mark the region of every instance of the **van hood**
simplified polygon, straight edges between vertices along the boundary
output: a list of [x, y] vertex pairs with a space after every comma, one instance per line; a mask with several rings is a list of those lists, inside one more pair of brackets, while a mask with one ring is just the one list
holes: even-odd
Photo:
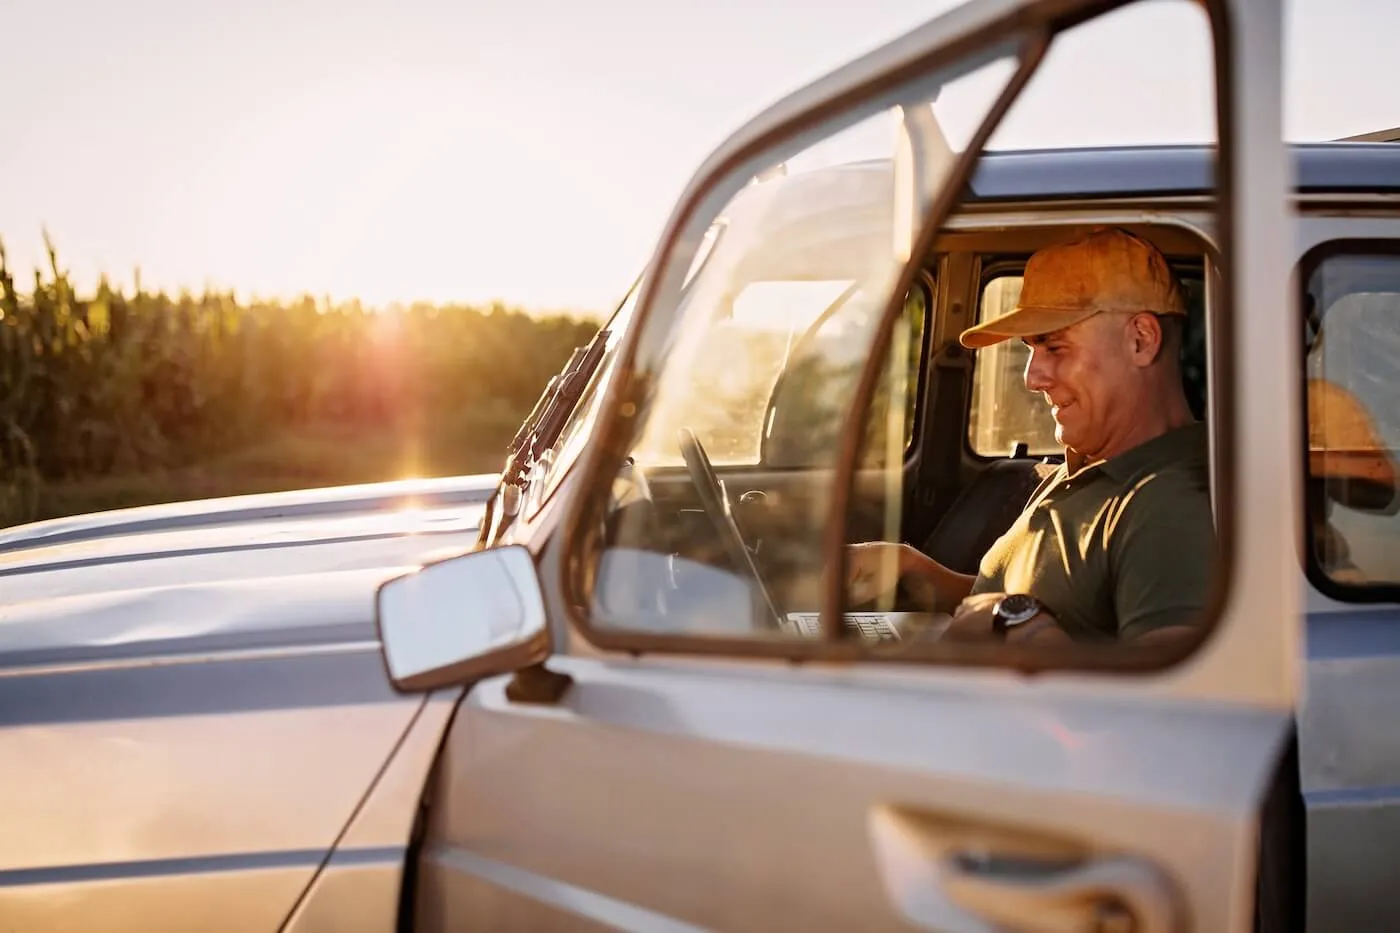
[[78, 516], [6, 529], [0, 537], [0, 653], [11, 663], [39, 663], [187, 651], [247, 648], [374, 638], [374, 595], [381, 582], [445, 555], [471, 548], [497, 477], [479, 475], [202, 500]]

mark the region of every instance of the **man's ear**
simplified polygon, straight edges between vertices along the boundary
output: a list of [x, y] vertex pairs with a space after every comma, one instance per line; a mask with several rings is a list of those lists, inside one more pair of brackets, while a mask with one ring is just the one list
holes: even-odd
[[1136, 365], [1144, 367], [1150, 365], [1156, 361], [1163, 347], [1164, 336], [1161, 324], [1155, 315], [1147, 312], [1142, 312], [1132, 316], [1128, 326], [1128, 338], [1130, 355]]

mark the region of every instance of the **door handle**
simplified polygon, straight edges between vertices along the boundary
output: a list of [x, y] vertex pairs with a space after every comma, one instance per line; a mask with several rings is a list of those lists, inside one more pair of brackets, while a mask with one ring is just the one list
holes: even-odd
[[887, 893], [905, 919], [921, 928], [951, 933], [1180, 933], [1182, 928], [1181, 900], [1167, 876], [1151, 863], [1131, 855], [1098, 853], [1079, 842], [890, 806], [878, 806], [870, 816], [870, 832], [878, 865]]
[[1010, 929], [1030, 933], [1176, 933], [1173, 893], [1164, 885], [1158, 872], [1149, 864], [1135, 858], [1122, 856], [1092, 860], [1080, 865], [1029, 865], [1013, 870], [971, 871], [950, 870], [945, 874], [944, 887], [953, 903]]

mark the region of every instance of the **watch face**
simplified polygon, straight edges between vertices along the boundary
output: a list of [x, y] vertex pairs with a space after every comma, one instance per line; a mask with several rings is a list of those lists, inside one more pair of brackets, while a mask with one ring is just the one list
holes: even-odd
[[1003, 625], [1015, 625], [1029, 620], [1041, 611], [1041, 604], [1032, 596], [1025, 594], [1012, 594], [1005, 597], [998, 603], [996, 613], [999, 620]]

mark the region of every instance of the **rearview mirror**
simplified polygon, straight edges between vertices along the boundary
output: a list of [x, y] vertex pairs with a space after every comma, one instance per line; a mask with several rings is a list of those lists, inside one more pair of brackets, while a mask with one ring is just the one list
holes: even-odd
[[508, 546], [475, 552], [428, 565], [413, 573], [387, 581], [378, 591], [376, 605], [381, 648], [389, 676], [397, 690], [424, 691], [512, 671], [543, 660], [549, 648], [544, 602], [533, 558], [524, 546]]

